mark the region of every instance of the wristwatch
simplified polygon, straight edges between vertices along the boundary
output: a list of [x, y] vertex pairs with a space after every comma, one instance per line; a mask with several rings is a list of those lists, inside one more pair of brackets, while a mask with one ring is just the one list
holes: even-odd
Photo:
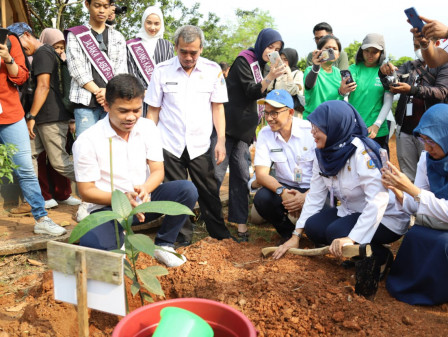
[[31, 115], [28, 111], [28, 113], [26, 113], [25, 118], [27, 120], [35, 120], [36, 116], [35, 115]]
[[298, 237], [299, 238], [303, 237], [302, 236], [302, 234], [297, 232], [295, 229], [292, 233], [292, 235], [294, 235]]
[[8, 62], [4, 61], [5, 64], [14, 64], [15, 62], [14, 58], [12, 56], [10, 62]]
[[420, 203], [421, 199], [421, 191], [418, 195], [414, 196], [414, 201], [418, 203]]
[[276, 194], [279, 196], [281, 196], [282, 193], [285, 188], [284, 186], [281, 186], [276, 189]]

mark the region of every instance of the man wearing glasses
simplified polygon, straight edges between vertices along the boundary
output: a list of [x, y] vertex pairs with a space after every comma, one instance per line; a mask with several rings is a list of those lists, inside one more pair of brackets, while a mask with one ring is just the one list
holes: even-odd
[[[333, 31], [331, 26], [327, 22], [322, 22], [316, 25], [315, 25], [313, 29], [314, 39], [316, 46], [321, 38], [327, 35], [333, 35]], [[349, 65], [348, 62], [348, 56], [345, 51], [341, 50], [339, 58], [332, 65], [342, 70], [348, 70]], [[307, 67], [313, 65], [312, 60], [312, 52], [310, 52], [307, 57], [306, 64]]]
[[295, 228], [295, 224], [291, 220], [299, 217], [311, 180], [315, 146], [314, 140], [311, 133], [311, 124], [307, 121], [294, 117], [294, 104], [291, 95], [285, 90], [273, 90], [263, 99], [256, 101], [260, 105], [265, 105], [264, 115], [268, 125], [258, 133], [254, 163], [257, 183], [263, 187], [255, 194], [254, 205], [261, 216], [274, 226], [282, 238], [283, 242], [289, 239]]

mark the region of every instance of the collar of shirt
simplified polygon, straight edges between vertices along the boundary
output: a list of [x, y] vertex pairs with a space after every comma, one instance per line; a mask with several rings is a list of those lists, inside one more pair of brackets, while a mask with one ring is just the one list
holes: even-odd
[[[192, 73], [197, 71], [202, 72], [204, 69], [204, 65], [203, 58], [201, 57], [199, 57], [193, 70]], [[175, 57], [174, 64], [177, 68], [178, 71], [185, 71], [182, 66], [179, 60], [179, 56]]]

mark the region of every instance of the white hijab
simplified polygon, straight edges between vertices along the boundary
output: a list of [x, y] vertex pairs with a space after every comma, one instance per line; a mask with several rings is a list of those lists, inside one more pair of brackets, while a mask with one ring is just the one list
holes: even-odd
[[[142, 17], [141, 22], [141, 27], [138, 33], [137, 32], [137, 37], [141, 38], [143, 44], [148, 53], [152, 57], [154, 57], [154, 53], [158, 39], [163, 38], [163, 36], [165, 29], [164, 25], [163, 14], [159, 7], [153, 6], [149, 6], [145, 11]], [[161, 22], [160, 29], [156, 35], [152, 36], [147, 33], [145, 29], [145, 22], [147, 18], [150, 14], [154, 14], [159, 17]]]

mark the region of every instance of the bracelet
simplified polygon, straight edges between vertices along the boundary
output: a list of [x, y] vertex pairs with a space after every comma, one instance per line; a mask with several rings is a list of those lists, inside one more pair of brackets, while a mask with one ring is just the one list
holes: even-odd
[[268, 85], [273, 81], [266, 78], [264, 79]]
[[298, 237], [299, 238], [303, 237], [302, 236], [302, 234], [297, 232], [295, 229], [292, 233], [292, 235], [294, 235]]
[[338, 94], [341, 96], [345, 97], [348, 96], [348, 93], [344, 94], [342, 94], [341, 90], [340, 92], [340, 87], [338, 90]]
[[[320, 65], [314, 65], [314, 63], [311, 70], [315, 73], [318, 74], [320, 70], [321, 66], [320, 68]], [[314, 66], [317, 66], [318, 68], [318, 70], [316, 71], [314, 70]]]

